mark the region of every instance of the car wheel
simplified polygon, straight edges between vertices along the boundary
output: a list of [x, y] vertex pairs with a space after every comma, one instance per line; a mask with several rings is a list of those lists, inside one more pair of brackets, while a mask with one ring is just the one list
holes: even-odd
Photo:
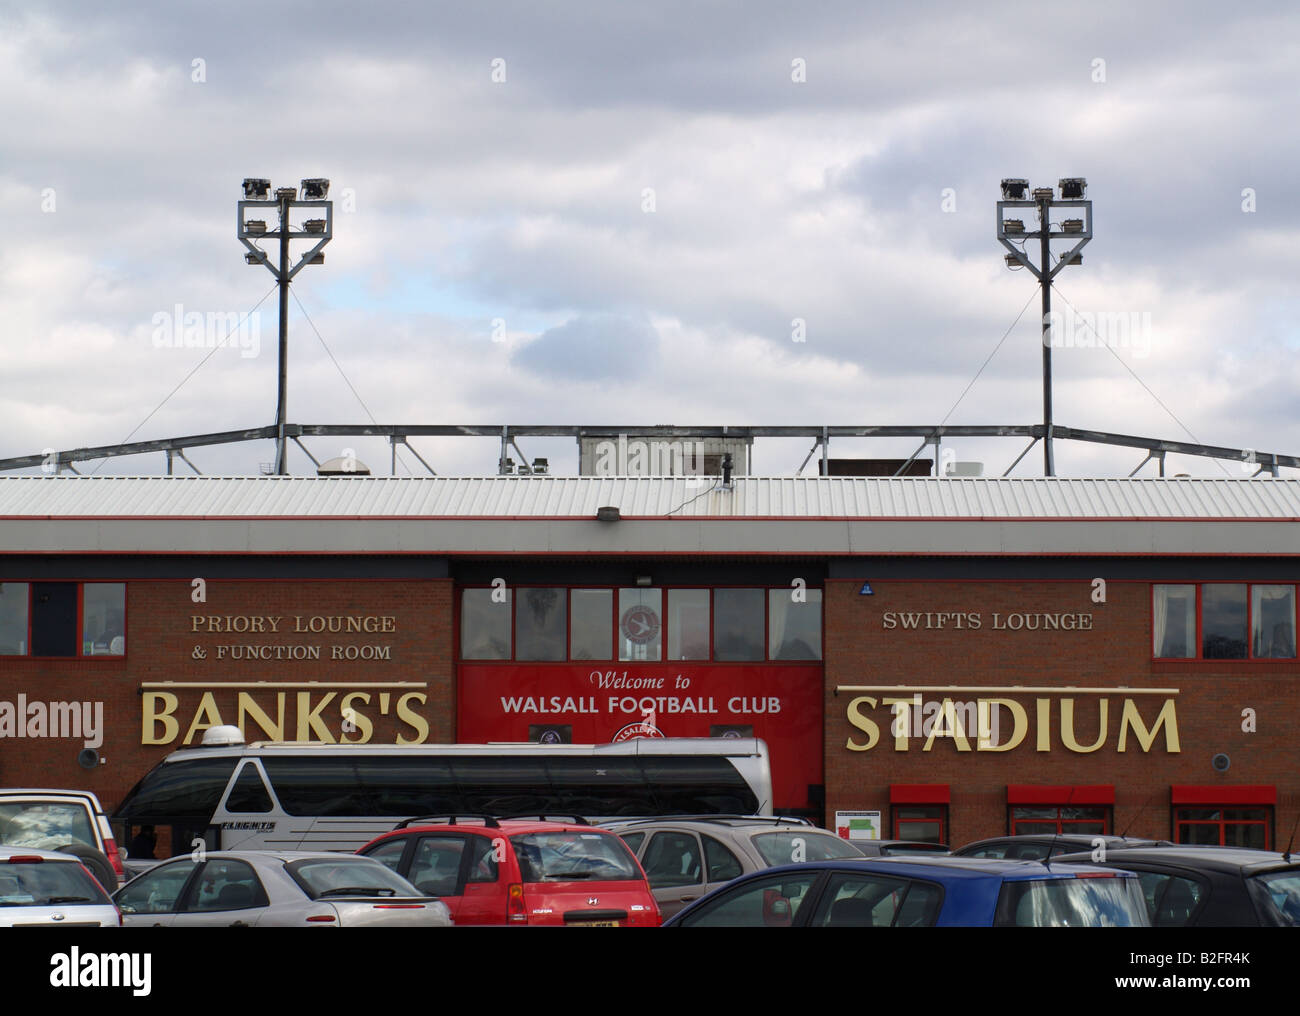
[[113, 894], [119, 886], [116, 874], [104, 853], [90, 846], [80, 843], [71, 843], [58, 848], [58, 852], [77, 857], [100, 883], [107, 893]]

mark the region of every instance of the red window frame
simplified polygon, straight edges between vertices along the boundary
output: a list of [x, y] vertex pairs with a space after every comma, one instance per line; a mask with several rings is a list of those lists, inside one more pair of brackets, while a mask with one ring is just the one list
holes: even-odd
[[[1218, 846], [1232, 846], [1226, 839], [1227, 827], [1257, 827], [1263, 830], [1263, 850], [1271, 850], [1273, 817], [1273, 809], [1267, 806], [1214, 805], [1207, 804], [1198, 806], [1185, 805], [1173, 808], [1174, 842], [1181, 843], [1192, 842], [1183, 839], [1183, 830], [1192, 826], [1218, 828]], [[1221, 816], [1217, 819], [1193, 819], [1180, 817], [1188, 813], [1202, 810], [1214, 810]], [[1259, 818], [1224, 818], [1225, 813], [1230, 812], [1259, 812]]]
[[[1300, 645], [1293, 646], [1297, 654], [1289, 657], [1260, 657], [1254, 655], [1252, 589], [1256, 586], [1290, 586], [1293, 594], [1292, 602], [1297, 605], [1297, 619], [1293, 627], [1293, 641], [1300, 622], [1300, 590], [1296, 583], [1280, 582], [1254, 582], [1247, 580], [1218, 580], [1210, 582], [1152, 582], [1150, 599], [1151, 619], [1151, 636], [1148, 641], [1152, 662], [1168, 663], [1173, 662], [1187, 663], [1196, 662], [1228, 666], [1245, 663], [1288, 664], [1295, 665], [1300, 659]], [[1210, 585], [1238, 585], [1246, 587], [1246, 636], [1247, 656], [1240, 658], [1208, 658], [1203, 655], [1203, 587]], [[1193, 586], [1195, 599], [1194, 620], [1195, 624], [1194, 645], [1195, 655], [1187, 657], [1175, 657], [1157, 656], [1154, 640], [1155, 594], [1157, 586]]]
[[[8, 654], [0, 656], [0, 660], [11, 661], [25, 660], [38, 661], [92, 660], [103, 661], [119, 661], [127, 659], [130, 647], [126, 635], [128, 628], [129, 583], [124, 579], [105, 579], [87, 580], [43, 578], [4, 580], [13, 585], [24, 584], [28, 589], [25, 641], [26, 651], [21, 654]], [[32, 653], [32, 621], [34, 604], [32, 590], [36, 584], [55, 583], [72, 584], [76, 586], [75, 635], [74, 641], [78, 651], [73, 655], [45, 655], [37, 656]], [[120, 654], [85, 652], [85, 589], [93, 585], [119, 585], [123, 586], [122, 612], [124, 651]]]
[[[671, 626], [667, 606], [670, 589], [701, 589], [709, 591], [708, 624], [709, 651], [707, 659], [687, 661], [693, 664], [715, 663], [780, 666], [788, 665], [793, 661], [772, 659], [770, 640], [770, 591], [789, 590], [787, 586], [748, 583], [711, 585], [686, 583], [645, 587], [638, 587], [625, 584], [529, 582], [507, 587], [510, 593], [510, 655], [502, 660], [466, 659], [462, 657], [463, 593], [468, 590], [493, 588], [488, 582], [457, 585], [454, 600], [454, 648], [456, 663], [524, 663], [532, 665], [567, 664], [589, 662], [630, 663], [619, 658], [618, 592], [626, 588], [653, 588], [661, 591], [661, 657], [658, 663], [674, 662], [666, 657]], [[516, 615], [519, 599], [514, 592], [529, 588], [555, 588], [564, 590], [566, 615], [565, 659], [550, 661], [519, 660]], [[762, 655], [754, 660], [740, 661], [717, 661], [714, 642], [715, 592], [719, 589], [758, 589], [763, 593]], [[573, 660], [572, 655], [572, 591], [576, 590], [610, 590], [612, 618], [610, 656], [604, 661]], [[825, 657], [825, 591], [815, 586], [823, 595], [821, 601], [821, 655], [816, 659], [796, 662], [821, 665]]]

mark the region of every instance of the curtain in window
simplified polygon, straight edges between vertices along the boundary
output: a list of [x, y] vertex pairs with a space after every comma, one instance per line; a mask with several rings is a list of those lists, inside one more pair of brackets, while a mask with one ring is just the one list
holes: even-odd
[[1252, 601], [1252, 628], [1253, 656], [1261, 658], [1295, 658], [1295, 618], [1294, 585], [1253, 585], [1251, 589]]

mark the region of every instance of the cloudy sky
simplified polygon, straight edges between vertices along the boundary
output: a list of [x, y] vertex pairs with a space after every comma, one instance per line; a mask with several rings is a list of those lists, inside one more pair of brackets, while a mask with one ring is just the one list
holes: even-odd
[[[1057, 281], [1056, 307], [1126, 317], [1102, 347], [1077, 324], [1054, 353], [1057, 424], [1300, 455], [1298, 339], [1300, 14], [1290, 3], [896, 4], [752, 2], [370, 3], [0, 3], [0, 337], [0, 456], [270, 425], [276, 409], [276, 300], [269, 272], [244, 263], [234, 225], [242, 178], [330, 177], [337, 221], [325, 262], [298, 275], [291, 299], [289, 421], [299, 423], [691, 425], [1030, 424], [1041, 421], [1039, 308], [1034, 278], [1005, 266], [993, 226], [1000, 177], [1087, 177], [1096, 237]], [[1127, 475], [1142, 453], [1061, 441], [1056, 455], [1061, 475]], [[491, 440], [415, 441], [438, 473], [495, 472]], [[196, 450], [189, 456], [204, 473], [251, 473], [274, 456], [267, 442]], [[954, 442], [957, 453], [1000, 475], [1024, 446], [1012, 439]], [[800, 439], [759, 444], [756, 472], [792, 473], [810, 446]], [[315, 439], [318, 459], [352, 448], [379, 473], [389, 469], [386, 443]], [[576, 473], [576, 448], [570, 440], [528, 441], [524, 451]], [[911, 440], [833, 444], [835, 455], [908, 456]], [[1168, 471], [1241, 477], [1241, 466], [1175, 456]], [[87, 464], [103, 473], [161, 473], [160, 455]], [[223, 349], [225, 323], [254, 313]], [[1013, 475], [1042, 472], [1036, 449]], [[186, 345], [184, 315], [204, 318]], [[407, 454], [397, 472], [422, 471]]]

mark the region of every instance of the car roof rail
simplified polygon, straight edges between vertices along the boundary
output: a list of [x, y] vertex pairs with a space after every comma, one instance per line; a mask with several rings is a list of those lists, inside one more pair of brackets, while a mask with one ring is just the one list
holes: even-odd
[[814, 826], [810, 820], [799, 816], [762, 816], [714, 813], [710, 814], [649, 816], [631, 819], [613, 819], [600, 824], [605, 825], [629, 825], [656, 822], [690, 821], [697, 822], [768, 824], [777, 825], [786, 824], [808, 826]]
[[393, 827], [394, 831], [416, 825], [445, 823], [453, 826], [457, 824], [457, 820], [470, 819], [482, 821], [487, 828], [500, 828], [497, 818], [491, 815], [471, 813], [449, 813], [418, 816], [401, 821]]
[[561, 813], [550, 813], [526, 812], [497, 816], [501, 820], [522, 820], [533, 819], [543, 822], [561, 820], [577, 825], [590, 826], [591, 822], [586, 818], [580, 815]]

